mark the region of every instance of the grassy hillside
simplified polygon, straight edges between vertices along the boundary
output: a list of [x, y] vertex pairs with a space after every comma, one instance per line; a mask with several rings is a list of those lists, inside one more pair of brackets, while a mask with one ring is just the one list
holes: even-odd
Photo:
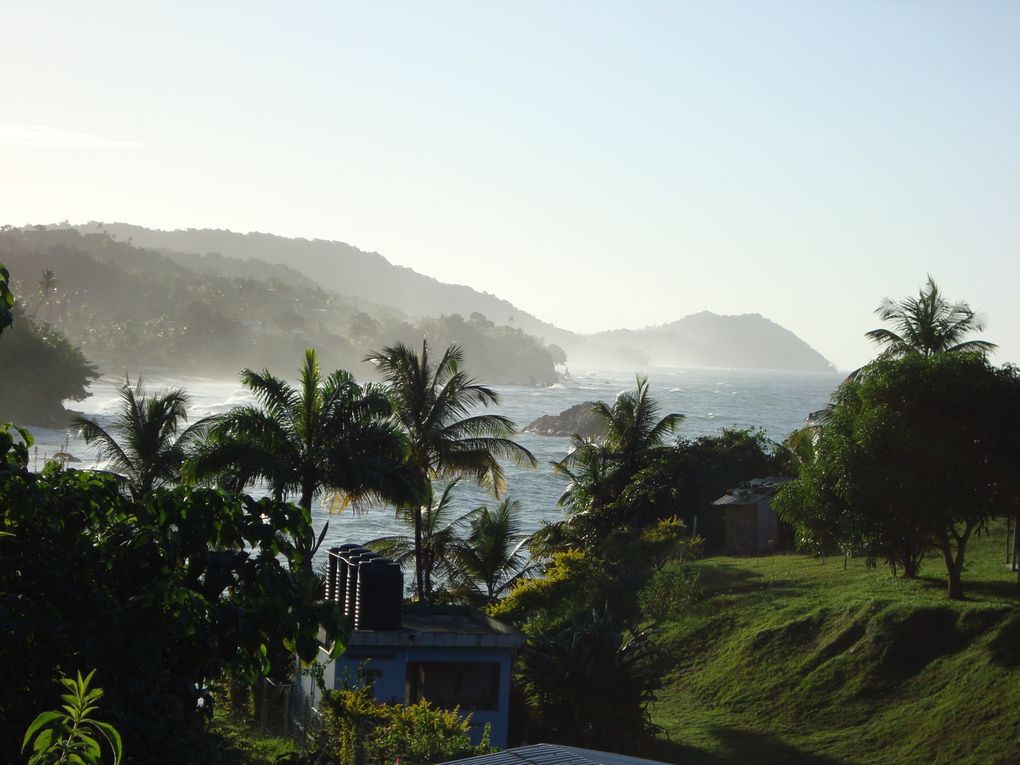
[[951, 603], [946, 597], [941, 559], [928, 559], [919, 580], [894, 579], [886, 568], [869, 569], [863, 561], [823, 560], [794, 555], [753, 558], [712, 558], [697, 563], [707, 595], [690, 613], [664, 625], [658, 638], [670, 657], [670, 671], [651, 714], [664, 731], [661, 748], [651, 756], [682, 763], [1020, 763], [1020, 586], [1003, 565], [1003, 526], [973, 542], [965, 577], [968, 601]]

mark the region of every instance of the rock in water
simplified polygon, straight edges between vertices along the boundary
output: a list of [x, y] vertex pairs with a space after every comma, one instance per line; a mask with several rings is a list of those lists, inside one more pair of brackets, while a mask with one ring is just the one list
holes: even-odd
[[543, 435], [568, 437], [575, 433], [585, 437], [596, 438], [601, 438], [606, 435], [607, 429], [604, 420], [592, 411], [592, 407], [599, 402], [587, 401], [569, 408], [556, 415], [546, 415], [537, 419], [526, 427], [525, 431]]

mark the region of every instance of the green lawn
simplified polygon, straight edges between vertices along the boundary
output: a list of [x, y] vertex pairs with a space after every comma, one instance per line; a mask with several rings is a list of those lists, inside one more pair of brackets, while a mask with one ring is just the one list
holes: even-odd
[[657, 638], [669, 657], [664, 684], [652, 709], [653, 721], [664, 729], [661, 745], [651, 756], [678, 763], [1020, 763], [1020, 585], [1003, 564], [1004, 527], [995, 525], [989, 534], [971, 542], [964, 580], [968, 601], [948, 601], [941, 558], [926, 559], [920, 580], [895, 579], [886, 568], [869, 569], [862, 560], [824, 559], [795, 555], [743, 558], [716, 557], [696, 562], [706, 593], [702, 603], [662, 627]]

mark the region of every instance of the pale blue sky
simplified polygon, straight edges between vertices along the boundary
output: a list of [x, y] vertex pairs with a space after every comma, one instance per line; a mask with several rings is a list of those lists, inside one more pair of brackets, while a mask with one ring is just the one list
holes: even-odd
[[842, 368], [854, 367], [873, 354], [862, 333], [876, 325], [872, 312], [881, 297], [913, 294], [930, 271], [951, 298], [965, 298], [989, 318], [985, 336], [1003, 346], [997, 361], [1020, 361], [1020, 2], [962, 2], [520, 2], [298, 3], [4, 2], [0, 8], [0, 223], [117, 220], [164, 228], [205, 226], [340, 239], [436, 277], [498, 294], [544, 319], [578, 332], [665, 322], [705, 308], [721, 313], [760, 312], [797, 333]]

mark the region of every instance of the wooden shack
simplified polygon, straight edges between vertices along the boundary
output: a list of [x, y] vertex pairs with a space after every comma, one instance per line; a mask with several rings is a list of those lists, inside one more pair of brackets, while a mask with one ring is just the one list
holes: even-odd
[[783, 477], [768, 477], [748, 481], [713, 502], [702, 524], [702, 532], [708, 549], [732, 555], [759, 554], [792, 549], [794, 541], [793, 527], [780, 520], [771, 506], [771, 499], [781, 485], [791, 479]]

